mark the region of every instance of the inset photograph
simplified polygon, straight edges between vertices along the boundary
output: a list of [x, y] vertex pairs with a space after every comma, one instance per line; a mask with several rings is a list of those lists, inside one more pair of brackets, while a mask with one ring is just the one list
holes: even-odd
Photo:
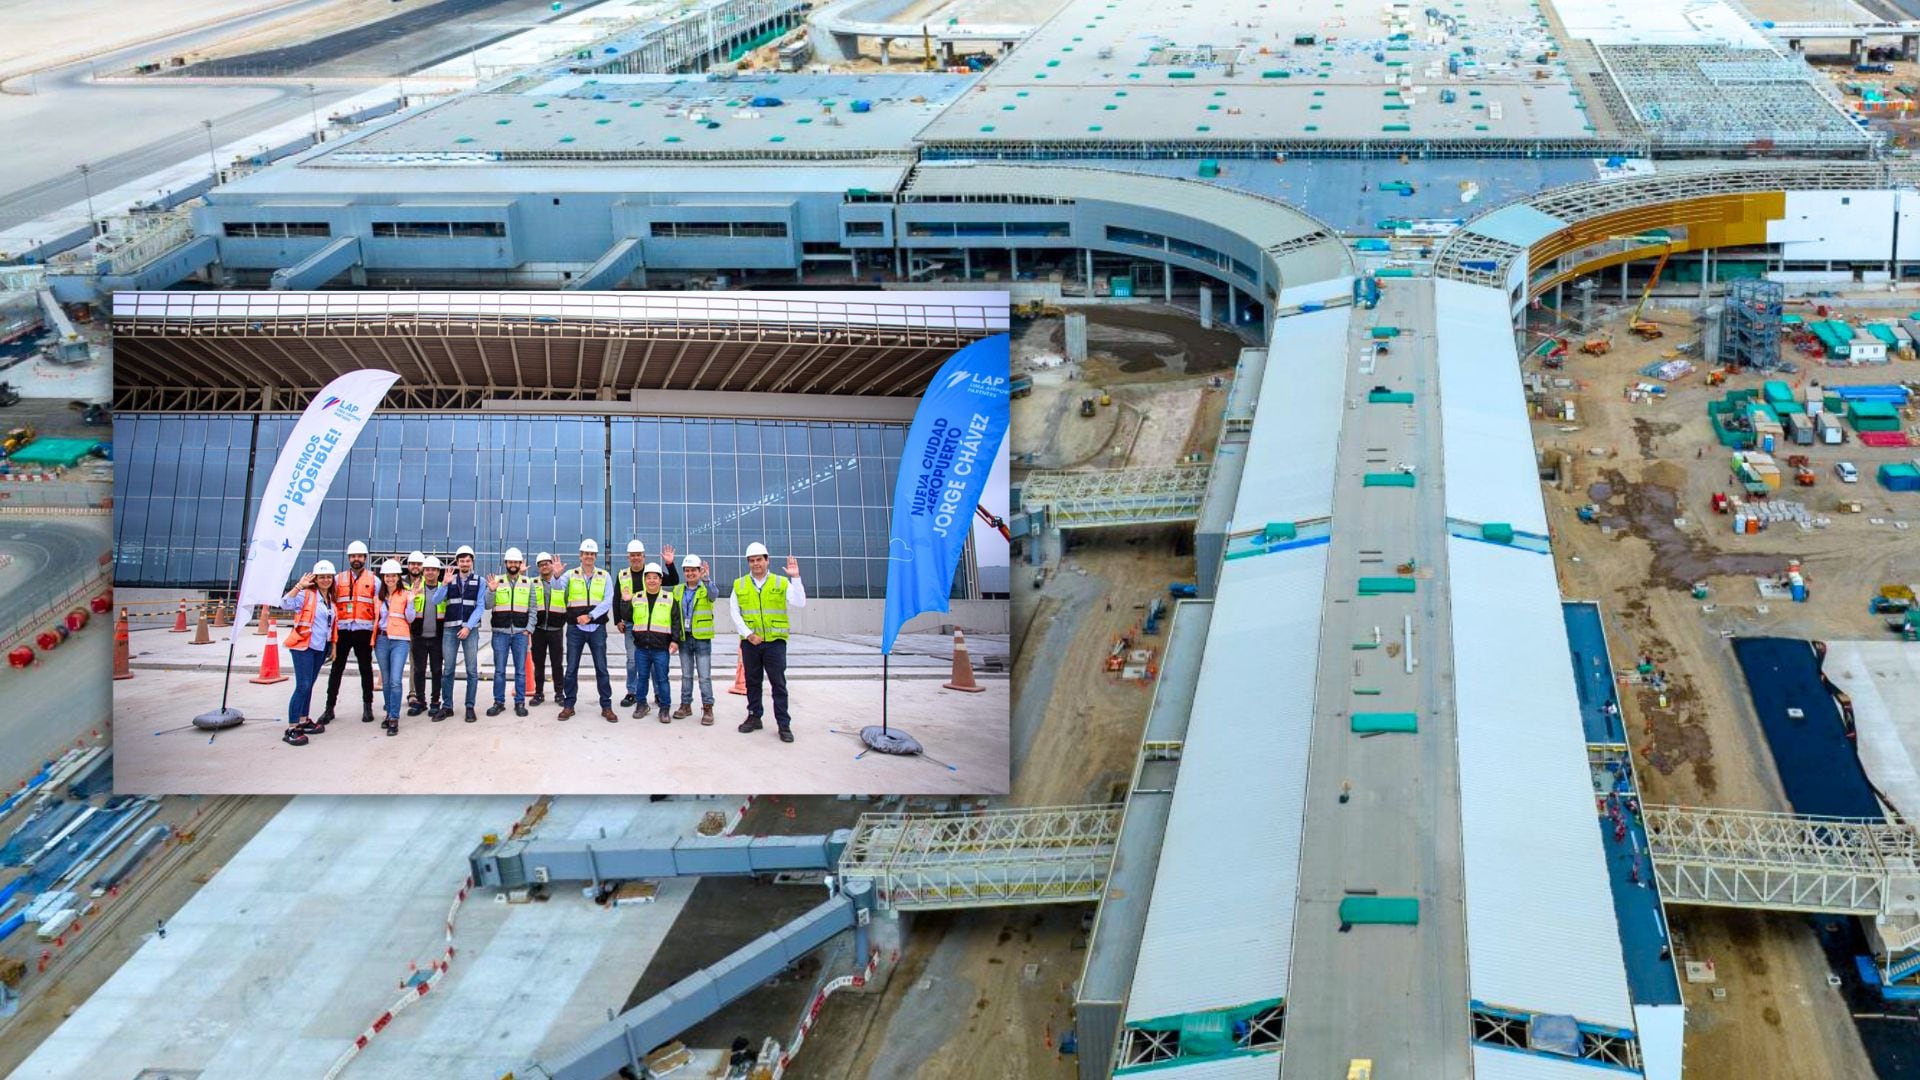
[[1005, 793], [1009, 779], [1008, 302], [1004, 293], [435, 292], [120, 292], [113, 307], [119, 464], [114, 501], [116, 791], [182, 794], [571, 793]]

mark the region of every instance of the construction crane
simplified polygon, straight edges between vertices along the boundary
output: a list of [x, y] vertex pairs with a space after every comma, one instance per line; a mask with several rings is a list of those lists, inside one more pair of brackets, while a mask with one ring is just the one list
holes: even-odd
[[991, 528], [996, 530], [1006, 539], [1010, 542], [1010, 530], [1005, 519], [993, 514], [983, 506], [976, 505], [976, 516]]
[[1620, 238], [1645, 243], [1661, 243], [1662, 251], [1651, 275], [1628, 322], [1628, 330], [1643, 340], [1654, 340], [1664, 336], [1664, 332], [1658, 324], [1643, 319], [1642, 314], [1658, 281], [1672, 253], [1674, 241], [1670, 235], [1648, 234]]
[[936, 58], [932, 45], [930, 31], [927, 25], [923, 24], [922, 30], [924, 62], [925, 70], [930, 72], [937, 70]]

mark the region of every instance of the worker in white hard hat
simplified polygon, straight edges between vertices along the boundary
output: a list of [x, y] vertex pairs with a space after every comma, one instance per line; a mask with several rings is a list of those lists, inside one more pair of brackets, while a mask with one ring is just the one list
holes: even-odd
[[414, 550], [407, 555], [405, 562], [405, 570], [408, 587], [413, 590], [417, 590], [422, 581], [424, 567], [425, 555], [421, 550]]
[[443, 657], [442, 630], [446, 620], [447, 603], [443, 596], [436, 601], [431, 598], [441, 584], [442, 565], [437, 556], [425, 556], [420, 581], [413, 589], [413, 609], [410, 624], [412, 638], [411, 659], [411, 688], [407, 716], [417, 716], [431, 708], [436, 713], [440, 710]]
[[[619, 704], [621, 708], [633, 706], [638, 698], [645, 698], [639, 672], [638, 646], [634, 643], [632, 629], [628, 622], [634, 600], [640, 591], [643, 568], [647, 563], [645, 544], [636, 538], [627, 544], [628, 567], [621, 569], [615, 577], [618, 600], [613, 609], [613, 622], [616, 630], [622, 637], [626, 653], [626, 672], [625, 695]], [[672, 545], [665, 545], [663, 553], [670, 567], [673, 550]], [[670, 586], [678, 581], [678, 576], [670, 571], [665, 585]]]
[[638, 655], [642, 678], [639, 684], [639, 697], [633, 716], [637, 720], [646, 716], [648, 708], [646, 692], [651, 685], [660, 723], [669, 723], [671, 700], [669, 669], [670, 657], [677, 652], [680, 633], [680, 612], [673, 594], [663, 589], [663, 566], [656, 562], [647, 562], [642, 569], [643, 589], [633, 600], [629, 610], [632, 628], [632, 646]]
[[672, 587], [672, 593], [680, 612], [681, 628], [678, 638], [681, 678], [679, 704], [672, 715], [675, 719], [691, 716], [694, 683], [697, 674], [702, 705], [701, 725], [710, 727], [714, 722], [714, 697], [711, 678], [712, 646], [714, 635], [713, 607], [714, 597], [705, 580], [706, 569], [701, 559], [695, 554], [687, 554], [681, 564], [683, 582]]
[[442, 706], [428, 715], [431, 721], [439, 722], [453, 716], [453, 690], [458, 662], [464, 658], [466, 669], [465, 722], [477, 722], [476, 710], [479, 672], [479, 626], [483, 610], [483, 582], [474, 570], [474, 549], [463, 544], [456, 551], [454, 573], [430, 596], [430, 602], [437, 604], [445, 600], [445, 613], [442, 631], [443, 671], [441, 689]]
[[538, 575], [534, 581], [534, 623], [531, 635], [531, 652], [534, 668], [534, 683], [527, 704], [537, 707], [544, 703], [549, 668], [556, 700], [561, 699], [565, 673], [564, 650], [566, 625], [566, 589], [561, 577], [565, 569], [563, 561], [546, 552], [539, 552], [536, 565]]
[[510, 670], [514, 687], [514, 709], [516, 716], [527, 717], [526, 665], [528, 660], [534, 598], [532, 579], [526, 575], [524, 554], [516, 547], [510, 547], [503, 554], [504, 573], [490, 576], [485, 604], [491, 615], [492, 639], [495, 672], [493, 682], [494, 702], [487, 711], [489, 718], [505, 711], [505, 681]]
[[737, 729], [744, 734], [762, 729], [762, 680], [771, 684], [772, 702], [780, 740], [788, 744], [794, 741], [789, 715], [786, 676], [787, 641], [790, 635], [789, 610], [804, 607], [806, 600], [797, 559], [789, 554], [785, 562], [785, 578], [769, 573], [770, 557], [764, 543], [752, 542], [745, 552], [750, 573], [735, 580], [731, 590], [731, 618], [742, 640], [741, 653], [746, 672], [748, 717]]
[[383, 728], [388, 736], [396, 736], [406, 680], [407, 661], [411, 645], [411, 619], [414, 594], [408, 586], [402, 563], [389, 558], [381, 565], [374, 648], [381, 672], [385, 713]]
[[363, 541], [353, 541], [347, 548], [348, 573], [336, 575], [334, 581], [334, 602], [337, 616], [334, 660], [329, 674], [325, 708], [319, 722], [328, 723], [334, 718], [341, 683], [349, 657], [358, 664], [363, 702], [362, 722], [372, 722], [374, 669], [373, 642], [377, 616], [376, 609], [379, 580], [368, 567], [368, 547]]
[[563, 576], [569, 624], [566, 631], [567, 665], [558, 718], [564, 721], [575, 715], [580, 661], [583, 648], [590, 652], [594, 662], [602, 719], [617, 723], [618, 717], [614, 710], [607, 655], [607, 635], [608, 613], [615, 606], [617, 595], [611, 575], [596, 566], [599, 549], [596, 539], [588, 538], [581, 541], [579, 549], [580, 566], [568, 570]]
[[319, 560], [311, 571], [302, 576], [280, 602], [279, 608], [294, 613], [292, 624], [282, 643], [287, 648], [295, 676], [295, 686], [289, 701], [288, 725], [282, 740], [294, 746], [306, 746], [310, 735], [321, 733], [326, 725], [308, 719], [312, 693], [325, 660], [333, 645], [336, 625], [334, 602], [335, 567], [329, 560]]

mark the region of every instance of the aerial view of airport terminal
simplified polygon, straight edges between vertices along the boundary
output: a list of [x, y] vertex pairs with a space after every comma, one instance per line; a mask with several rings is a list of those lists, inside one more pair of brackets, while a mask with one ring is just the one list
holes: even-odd
[[[21, 333], [2, 346], [0, 564], [0, 766], [0, 1073], [36, 1080], [301, 1078], [1069, 1080], [1915, 1080], [1919, 1066], [1920, 554], [1920, 0], [79, 0], [0, 6], [0, 316]], [[714, 608], [714, 727], [672, 663], [674, 715], [633, 714], [620, 642], [561, 725], [556, 690], [516, 716], [516, 652], [485, 647], [437, 702], [364, 696], [358, 656], [296, 716], [264, 660], [309, 608], [230, 604], [244, 514], [291, 423], [334, 379], [369, 370], [398, 376], [298, 556], [354, 579], [415, 555], [498, 575], [660, 569], [781, 592], [785, 605]], [[1006, 501], [981, 500], [942, 600], [885, 649], [894, 545], [885, 539], [915, 411], [949, 357], [996, 338], [1006, 343]], [[406, 755], [559, 730], [590, 745], [694, 746], [748, 766], [724, 787], [571, 788], [541, 775], [449, 793]], [[192, 768], [255, 738], [263, 761], [291, 776], [347, 759], [384, 769], [379, 795], [213, 791], [116, 773], [127, 739], [175, 741]], [[540, 486], [432, 491], [379, 467], [391, 446], [512, 469], [588, 465]], [[753, 728], [742, 680], [791, 608], [792, 720]], [[945, 315], [885, 328], [839, 313], [825, 337], [750, 307], [844, 301], [850, 292]], [[1011, 716], [1002, 756], [963, 757], [954, 719]], [[882, 761], [856, 736], [885, 709], [924, 752]], [[230, 641], [237, 729], [154, 734], [216, 709]], [[674, 488], [657, 516], [627, 494], [717, 467], [731, 487]], [[626, 632], [636, 655], [660, 653], [650, 603]], [[107, 694], [167, 718], [107, 727]], [[518, 612], [512, 585], [447, 618]], [[245, 450], [206, 488], [208, 446]]]

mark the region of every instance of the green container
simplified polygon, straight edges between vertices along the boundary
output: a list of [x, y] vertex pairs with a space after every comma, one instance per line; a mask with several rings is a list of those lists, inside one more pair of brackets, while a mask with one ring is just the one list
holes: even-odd
[[1416, 487], [1416, 479], [1413, 474], [1395, 472], [1393, 473], [1366, 473], [1363, 477], [1363, 487], [1371, 488], [1378, 487], [1411, 488]]
[[1415, 276], [1413, 268], [1408, 267], [1387, 267], [1374, 272], [1377, 278], [1411, 278]]
[[1793, 401], [1794, 397], [1791, 387], [1782, 380], [1767, 380], [1763, 385], [1764, 394], [1768, 403], [1787, 402]]
[[1377, 924], [1394, 925], [1417, 925], [1419, 918], [1419, 901], [1417, 897], [1348, 896], [1340, 902], [1339, 916], [1342, 923], [1357, 925]]
[[1385, 339], [1396, 338], [1402, 334], [1400, 328], [1393, 326], [1375, 326], [1370, 329], [1370, 336], [1374, 339]]
[[1369, 392], [1367, 401], [1371, 404], [1405, 404], [1410, 405], [1414, 403], [1414, 395], [1410, 392], [1401, 392], [1374, 390]]
[[1417, 588], [1417, 580], [1409, 577], [1363, 577], [1358, 579], [1358, 594], [1364, 596], [1390, 594], [1408, 594], [1415, 593]]
[[1291, 522], [1268, 522], [1264, 529], [1262, 535], [1263, 542], [1269, 543], [1289, 541], [1296, 539], [1297, 531], [1295, 524]]
[[1503, 523], [1485, 523], [1482, 527], [1482, 538], [1492, 542], [1504, 544], [1511, 544], [1514, 539], [1514, 530], [1511, 524]]
[[1398, 733], [1417, 733], [1417, 714], [1413, 712], [1356, 712], [1351, 715], [1351, 731], [1355, 733], [1387, 732]]
[[1203, 178], [1210, 178], [1217, 177], [1220, 172], [1218, 162], [1213, 159], [1202, 159], [1199, 164], [1198, 175]]

